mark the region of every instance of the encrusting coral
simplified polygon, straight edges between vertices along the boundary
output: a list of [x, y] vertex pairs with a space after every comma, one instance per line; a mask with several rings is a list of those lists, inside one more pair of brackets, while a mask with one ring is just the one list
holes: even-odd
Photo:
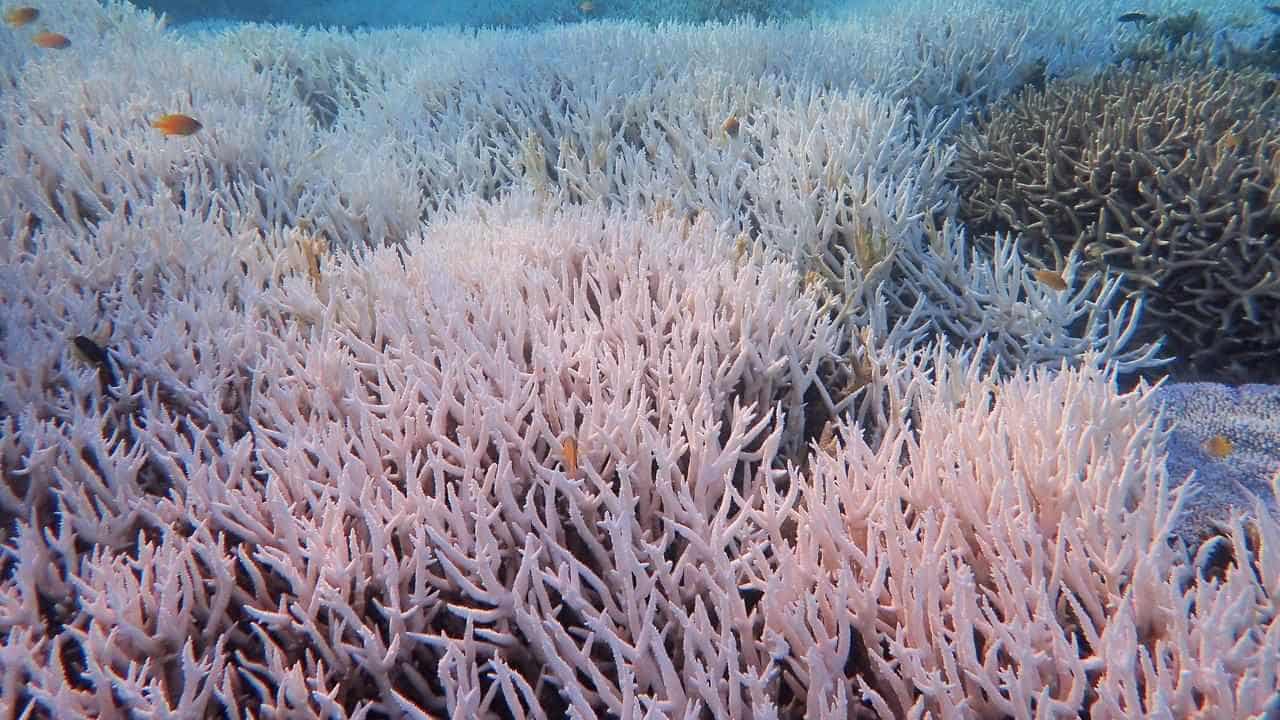
[[1263, 75], [1183, 66], [1143, 67], [1133, 71], [1113, 71], [1087, 82], [1059, 81], [997, 109], [965, 135], [953, 172], [960, 184], [961, 216], [976, 229], [1017, 231], [1028, 254], [1053, 267], [1075, 248], [1091, 268], [1104, 268], [1124, 275], [1129, 289], [1144, 297], [1146, 333], [1168, 337], [1167, 350], [1187, 373], [1217, 372], [1220, 379], [1247, 377], [1261, 381], [1278, 378], [1276, 358], [1280, 353], [1280, 256], [1275, 250], [1280, 224], [1274, 210], [1280, 194], [1276, 164], [1280, 146], [1275, 80]]

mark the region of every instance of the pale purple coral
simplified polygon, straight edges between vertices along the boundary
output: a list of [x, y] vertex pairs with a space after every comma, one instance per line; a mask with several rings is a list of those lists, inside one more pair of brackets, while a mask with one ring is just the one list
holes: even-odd
[[[1280, 386], [1255, 384], [1232, 386], [1213, 383], [1182, 383], [1163, 386], [1154, 391], [1155, 400], [1161, 407], [1169, 429], [1167, 465], [1171, 483], [1189, 482], [1191, 491], [1184, 500], [1184, 514], [1178, 525], [1178, 534], [1188, 540], [1200, 539], [1226, 522], [1233, 509], [1251, 510], [1256, 498], [1276, 517], [1280, 518], [1275, 489], [1280, 471]], [[1216, 436], [1224, 436], [1232, 448], [1225, 457], [1217, 457], [1208, 450], [1207, 443]]]

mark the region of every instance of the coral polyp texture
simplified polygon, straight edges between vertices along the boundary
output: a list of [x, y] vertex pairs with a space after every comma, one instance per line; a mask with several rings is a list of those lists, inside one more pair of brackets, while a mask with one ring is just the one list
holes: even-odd
[[1275, 80], [1266, 75], [1174, 65], [1111, 72], [1090, 81], [1060, 80], [996, 109], [964, 137], [955, 171], [960, 185], [961, 215], [976, 229], [1020, 232], [1026, 252], [1053, 268], [1073, 247], [1083, 254], [1087, 266], [1121, 273], [1130, 289], [1144, 298], [1147, 331], [1168, 337], [1166, 348], [1189, 374], [1218, 373], [1217, 377], [1280, 379], [1280, 254], [1275, 250], [1280, 221], [1276, 214], [1280, 103]]

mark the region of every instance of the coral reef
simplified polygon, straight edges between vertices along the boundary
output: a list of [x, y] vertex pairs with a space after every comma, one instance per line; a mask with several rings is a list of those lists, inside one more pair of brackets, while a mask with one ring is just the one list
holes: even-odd
[[[259, 26], [180, 34], [126, 3], [64, 0], [40, 15], [71, 44], [42, 50], [20, 26], [0, 49], [0, 715], [43, 717], [690, 717], [760, 718], [1249, 716], [1274, 705], [1280, 644], [1280, 526], [1233, 498], [1218, 509], [1213, 540], [1187, 552], [1175, 540], [1194, 493], [1166, 472], [1170, 438], [1147, 386], [1121, 393], [1115, 375], [1159, 366], [1156, 348], [1138, 338], [1144, 300], [1080, 252], [1038, 269], [1012, 233], [974, 233], [955, 221], [954, 132], [975, 112], [1021, 87], [1110, 62], [1107, 16], [1088, 2], [1035, 11], [1014, 0], [920, 0], [890, 16], [828, 24], [735, 22], [709, 27], [606, 21], [507, 32], [399, 29], [342, 33]], [[154, 123], [172, 112], [192, 118], [191, 134], [163, 134]]]
[[[918, 322], [911, 335], [947, 334], [966, 347], [984, 346], [1009, 368], [1029, 358], [1051, 364], [1091, 347], [1132, 366], [1150, 357], [1145, 348], [1117, 343], [1132, 313], [1102, 281], [1059, 308], [1040, 287], [1020, 289], [1027, 274], [1018, 254], [1000, 259], [969, 253], [938, 255], [925, 221], [952, 212], [954, 191], [946, 179], [954, 111], [973, 94], [996, 98], [1015, 81], [996, 59], [1027, 56], [1026, 31], [1004, 17], [975, 23], [985, 34], [957, 26], [947, 46], [939, 40], [919, 71], [899, 44], [873, 43], [859, 26], [790, 27], [785, 33], [745, 22], [717, 28], [673, 27], [659, 34], [636, 26], [562, 27], [539, 33], [384, 32], [365, 37], [251, 27], [190, 44], [130, 14], [90, 10], [58, 21], [73, 35], [93, 33], [102, 39], [64, 58], [33, 57], [0, 103], [7, 152], [0, 164], [11, 192], [0, 193], [0, 215], [50, 227], [90, 225], [122, 208], [152, 203], [159, 187], [174, 201], [250, 222], [267, 231], [307, 219], [338, 247], [396, 244], [463, 199], [533, 189], [550, 205], [595, 204], [656, 217], [705, 215], [724, 233], [726, 245], [757, 241], [815, 275], [837, 300], [847, 321], [886, 335], [896, 322]], [[139, 115], [175, 111], [194, 113], [211, 129], [188, 143], [160, 142]], [[863, 55], [833, 55], [826, 48], [861, 42]], [[90, 81], [76, 82], [70, 98], [66, 78], [70, 61]], [[1001, 279], [1005, 289], [970, 284], [978, 277]], [[733, 137], [720, 128], [730, 115], [740, 120]], [[1014, 326], [1036, 332], [1022, 340], [1006, 332]], [[958, 228], [936, 242], [955, 244]], [[97, 26], [122, 28], [118, 35], [96, 31]], [[192, 77], [209, 78], [190, 91]], [[696, 64], [669, 59], [697, 56]]]
[[[961, 716], [1058, 714], [1127, 717], [1155, 703], [1182, 714], [1206, 702], [1227, 718], [1259, 711], [1276, 682], [1280, 526], [1258, 523], [1257, 574], [1242, 561], [1208, 583], [1164, 541], [1180, 507], [1166, 492], [1156, 417], [1143, 393], [1124, 395], [1093, 365], [999, 377], [942, 350], [893, 359], [873, 351], [877, 381], [863, 386], [863, 421], [834, 420], [823, 443], [797, 449], [840, 332], [793, 266], [758, 250], [738, 258], [703, 221], [640, 222], [594, 210], [540, 211], [536, 196], [468, 206], [403, 244], [355, 256], [325, 253], [306, 227], [265, 236], [248, 226], [237, 235], [188, 209], [142, 208], [129, 222], [181, 232], [147, 234], [103, 227], [115, 262], [132, 267], [129, 284], [79, 291], [83, 267], [64, 247], [78, 239], [40, 231], [4, 281], [9, 317], [3, 358], [5, 419], [3, 504], [9, 535], [0, 576], [0, 686], [14, 705], [73, 719], [123, 709], [136, 714], [341, 716], [445, 714], [559, 716], [885, 717], [962, 708]], [[84, 323], [110, 315], [111, 328], [74, 327], [99, 338], [117, 385], [104, 394], [100, 361], [77, 359], [49, 321], [53, 296]], [[164, 259], [182, 255], [186, 272], [170, 273]], [[1241, 549], [1249, 539], [1239, 526], [1226, 534]]]
[[807, 648], [806, 662], [794, 664], [795, 684], [806, 687], [807, 717], [855, 717], [859, 701], [870, 707], [865, 718], [944, 716], [953, 709], [956, 717], [1064, 717], [1121, 718], [1156, 712], [1184, 718], [1200, 712], [1239, 719], [1261, 711], [1279, 687], [1276, 671], [1263, 658], [1277, 649], [1262, 627], [1279, 628], [1274, 601], [1280, 571], [1266, 548], [1280, 540], [1273, 517], [1261, 517], [1256, 546], [1237, 519], [1225, 535], [1236, 559], [1211, 583], [1168, 541], [1186, 495], [1170, 503], [1159, 450], [1163, 441], [1144, 394], [1116, 396], [1109, 379], [1092, 370], [1022, 375], [999, 383], [974, 371], [976, 366], [944, 357], [924, 361], [935, 373], [930, 383], [907, 371], [890, 394], [913, 392], [912, 426], [896, 424], [877, 447], [863, 443], [856, 428], [844, 428], [806, 477], [792, 472], [790, 492], [770, 491], [764, 502], [773, 571], [763, 574], [766, 629], [776, 629], [790, 651]]
[[356, 28], [387, 27], [398, 25], [448, 25], [524, 27], [545, 23], [565, 23], [607, 19], [626, 19], [649, 23], [727, 21], [742, 18], [764, 21], [803, 17], [838, 4], [829, 1], [795, 0], [560, 0], [549, 2], [542, 0], [484, 0], [466, 3], [424, 3], [411, 0], [386, 0], [375, 5], [355, 0], [264, 0], [257, 2], [242, 0], [216, 0], [212, 2], [196, 2], [192, 0], [139, 0], [138, 5], [179, 23], [202, 22], [211, 17], [240, 21], [288, 23], [297, 25]]
[[[7, 696], [69, 718], [125, 706], [138, 713], [239, 713], [250, 703], [274, 714], [525, 713], [536, 716], [646, 713], [838, 717], [919, 712], [957, 703], [971, 714], [1030, 714], [1037, 703], [1118, 718], [1160, 697], [1175, 712], [1206, 698], [1231, 717], [1257, 710], [1268, 700], [1277, 648], [1249, 634], [1278, 622], [1263, 593], [1277, 591], [1244, 566], [1226, 568], [1223, 583], [1203, 584], [1163, 540], [1179, 507], [1166, 498], [1155, 417], [1141, 394], [1117, 396], [1107, 376], [1088, 368], [999, 379], [941, 351], [885, 363], [863, 402], [885, 410], [872, 422], [835, 422], [832, 442], [802, 450], [802, 464], [776, 470], [810, 417], [802, 405], [833, 359], [837, 328], [790, 265], [757, 252], [741, 258], [717, 242], [708, 222], [653, 225], [586, 211], [538, 213], [534, 197], [470, 207], [403, 245], [356, 258], [319, 252], [305, 228], [269, 237], [236, 235], [187, 211], [141, 210], [143, 225], [182, 224], [181, 234], [114, 236], [139, 285], [79, 297], [75, 260], [6, 276], [7, 305], [30, 309], [4, 327], [16, 346], [50, 351], [5, 355], [6, 407], [26, 408], [3, 432], [8, 541], [0, 590], [7, 651], [0, 663]], [[26, 342], [14, 333], [43, 324], [50, 281], [78, 315], [109, 313], [128, 334], [99, 335], [117, 377], [116, 394], [103, 394], [100, 372], [54, 338]], [[1263, 522], [1256, 562], [1275, 568], [1280, 528]], [[190, 258], [182, 275], [138, 262], [180, 253]], [[1135, 672], [1132, 656], [1158, 652], [1164, 662]], [[57, 378], [64, 390], [50, 396], [40, 378]], [[1173, 611], [1190, 591], [1195, 609]]]
[[[835, 329], [786, 263], [757, 256], [736, 260], [705, 224], [649, 226], [591, 212], [531, 218], [531, 206], [503, 205], [436, 225], [428, 235], [353, 261], [318, 253], [303, 229], [276, 238], [238, 236], [186, 214], [186, 233], [139, 248], [135, 281], [160, 285], [153, 294], [136, 287], [78, 295], [73, 261], [6, 277], [6, 305], [29, 309], [5, 318], [6, 339], [30, 327], [46, 334], [33, 353], [3, 354], [5, 414], [3, 510], [9, 537], [0, 592], [8, 655], [0, 664], [10, 707], [38, 706], [67, 719], [101, 712], [106, 691], [133, 712], [207, 713], [219, 705], [235, 717], [251, 702], [266, 712], [459, 712], [482, 701], [472, 685], [485, 668], [485, 706], [603, 710], [635, 691], [656, 693], [675, 659], [627, 660], [581, 642], [587, 630], [648, 655], [714, 639], [718, 633], [682, 632], [690, 616], [737, 592], [724, 545], [751, 528], [745, 503], [779, 451], [803, 436], [803, 400], [834, 353]], [[35, 317], [47, 309], [39, 283], [64, 284], [60, 296], [88, 315], [108, 314], [118, 334], [101, 338], [119, 386], [105, 395], [97, 372]], [[144, 261], [177, 252], [189, 255], [186, 275]], [[681, 685], [668, 685], [663, 703], [686, 703]], [[586, 687], [574, 677], [584, 662], [599, 669]], [[53, 394], [37, 377], [57, 378], [64, 390]], [[568, 437], [581, 449], [571, 460], [561, 447]], [[162, 223], [164, 215], [145, 210], [139, 221]], [[692, 680], [687, 692], [722, 692]]]
[[1226, 526], [1233, 510], [1252, 510], [1256, 498], [1267, 512], [1280, 519], [1276, 483], [1280, 481], [1280, 386], [1248, 385], [1234, 387], [1211, 383], [1166, 384], [1153, 392], [1154, 399], [1169, 426], [1168, 463], [1170, 479], [1176, 483], [1183, 481], [1194, 471], [1188, 483], [1194, 487], [1184, 500], [1184, 514], [1179, 523], [1178, 534], [1192, 546]]
[[1118, 271], [1144, 300], [1147, 332], [1168, 336], [1167, 349], [1191, 375], [1212, 370], [1220, 378], [1276, 379], [1280, 349], [1280, 256], [1274, 251], [1280, 224], [1273, 212], [1277, 198], [1275, 159], [1280, 148], [1275, 80], [1263, 75], [1181, 66], [1163, 66], [1111, 72], [1087, 82], [1057, 81], [1042, 91], [1029, 91], [1008, 107], [998, 108], [964, 136], [955, 172], [963, 201], [960, 213], [974, 228], [1020, 232], [1025, 249], [1049, 267], [1061, 266], [1066, 252], [1080, 251], [1090, 267]]

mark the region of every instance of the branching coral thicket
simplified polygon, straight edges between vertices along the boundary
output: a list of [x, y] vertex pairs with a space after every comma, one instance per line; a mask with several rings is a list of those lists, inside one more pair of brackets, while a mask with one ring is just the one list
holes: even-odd
[[902, 279], [894, 284], [898, 292], [890, 298], [901, 308], [911, 307], [900, 326], [916, 327], [955, 341], [957, 345], [979, 351], [985, 358], [1005, 363], [1007, 368], [1055, 365], [1064, 358], [1088, 358], [1126, 373], [1164, 364], [1158, 345], [1133, 343], [1141, 327], [1142, 302], [1122, 300], [1123, 284], [1118, 276], [1084, 272], [1078, 256], [1067, 257], [1058, 276], [1062, 288], [1038, 280], [1022, 259], [1016, 238], [997, 233], [982, 251], [955, 222], [947, 222], [940, 228], [928, 228], [924, 245], [899, 253]]
[[354, 0], [219, 0], [215, 2], [194, 2], [190, 0], [139, 0], [138, 5], [169, 16], [179, 22], [201, 24], [226, 20], [242, 22], [274, 22], [308, 26], [360, 28], [403, 25], [416, 26], [448, 26], [525, 27], [548, 23], [567, 23], [626, 19], [651, 24], [726, 21], [744, 17], [760, 21], [804, 17], [833, 4], [830, 0], [819, 2], [812, 0], [607, 0], [548, 2], [544, 0], [489, 0], [465, 3], [423, 3], [412, 0], [388, 0], [372, 5]]
[[[152, 203], [160, 197], [203, 214], [231, 215], [269, 228], [293, 221], [300, 208], [306, 208], [306, 187], [318, 187], [321, 168], [309, 159], [314, 150], [313, 118], [284, 68], [255, 72], [249, 59], [230, 59], [215, 48], [164, 41], [157, 28], [115, 7], [86, 7], [83, 14], [58, 25], [77, 41], [64, 55], [25, 62], [15, 90], [0, 97], [0, 132], [2, 136], [0, 218], [28, 218], [32, 224], [81, 232], [115, 214]], [[196, 114], [208, 130], [181, 142], [168, 141], [149, 125], [152, 120], [171, 111]], [[102, 32], [120, 25], [119, 32]]]
[[[1151, 413], [1139, 395], [1115, 396], [1107, 378], [1088, 368], [997, 382], [968, 360], [923, 355], [865, 386], [870, 424], [837, 424], [837, 442], [796, 455], [817, 385], [832, 362], [838, 331], [793, 269], [758, 252], [740, 258], [716, 243], [708, 223], [649, 225], [588, 212], [538, 214], [535, 200], [471, 208], [405, 246], [356, 257], [318, 253], [305, 228], [263, 238], [249, 227], [240, 235], [179, 210], [145, 210], [141, 219], [180, 231], [107, 261], [131, 264], [136, 283], [82, 289], [75, 258], [5, 277], [6, 305], [27, 309], [4, 329], [40, 328], [39, 353], [5, 351], [4, 509], [10, 529], [0, 589], [5, 697], [67, 718], [99, 714], [109, 707], [161, 713], [243, 712], [250, 704], [278, 714], [437, 713], [620, 714], [829, 717], [960, 706], [967, 717], [996, 712], [1029, 717], [1043, 703], [1057, 716], [1122, 717], [1165, 696], [1175, 709], [1206, 701], [1229, 717], [1257, 710], [1274, 680], [1274, 625], [1273, 578], [1242, 562], [1213, 584], [1198, 580], [1164, 539], [1172, 528]], [[115, 336], [100, 335], [120, 384], [104, 393], [98, 373], [59, 339], [114, 319]], [[1263, 519], [1251, 557], [1270, 573], [1280, 533]], [[39, 233], [29, 240], [45, 250], [15, 258], [21, 268], [78, 239]], [[142, 261], [190, 252], [189, 273]], [[787, 472], [773, 469], [786, 455], [803, 461]]]
[[808, 716], [848, 717], [864, 706], [866, 717], [1059, 717], [1122, 718], [1149, 715], [1245, 718], [1260, 711], [1276, 694], [1280, 621], [1274, 599], [1280, 586], [1280, 529], [1270, 515], [1259, 519], [1257, 544], [1238, 519], [1227, 533], [1236, 560], [1216, 582], [1197, 575], [1165, 539], [1176, 525], [1181, 499], [1168, 497], [1159, 452], [1162, 441], [1144, 394], [1116, 395], [1108, 379], [1092, 370], [1020, 376], [998, 383], [977, 373], [974, 365], [938, 357], [932, 383], [913, 373], [893, 393], [915, 392], [911, 425], [897, 424], [877, 446], [864, 443], [857, 427], [842, 427], [837, 442], [817, 452], [809, 474], [790, 473], [789, 484], [764, 485], [760, 516], [770, 541], [751, 555], [766, 640], [788, 664], [781, 681], [804, 699]]
[[[5, 277], [6, 304], [27, 310], [4, 330], [35, 326], [44, 334], [37, 353], [4, 351], [5, 415], [3, 505], [10, 529], [0, 579], [0, 685], [13, 705], [73, 719], [107, 712], [317, 716], [401, 715], [869, 717], [954, 707], [960, 715], [1124, 717], [1161, 702], [1178, 711], [1203, 703], [1229, 718], [1258, 711], [1275, 682], [1278, 529], [1265, 518], [1254, 528], [1251, 561], [1226, 568], [1220, 582], [1199, 580], [1165, 539], [1173, 527], [1152, 415], [1142, 395], [1116, 396], [1111, 379], [1090, 367], [997, 380], [973, 361], [940, 353], [899, 361], [864, 387], [867, 423], [835, 423], [836, 440], [797, 452], [833, 357], [839, 331], [792, 267], [757, 250], [740, 258], [718, 243], [707, 222], [654, 225], [591, 211], [540, 212], [532, 199], [469, 208], [407, 244], [356, 257], [319, 252], [307, 227], [264, 237], [175, 210], [144, 209], [140, 220], [173, 229], [106, 261], [137, 283], [80, 288], [83, 265], [73, 257]], [[58, 338], [111, 320], [117, 335], [100, 336], [120, 384], [110, 388]], [[27, 270], [80, 239], [40, 231], [14, 265]], [[145, 261], [190, 252], [188, 273]], [[1240, 525], [1229, 536], [1243, 559], [1247, 533]]]
[[[160, 201], [159, 194], [211, 217], [254, 225], [264, 232], [305, 221], [335, 246], [360, 247], [404, 242], [422, 224], [474, 197], [493, 199], [528, 188], [543, 195], [548, 204], [592, 204], [653, 217], [705, 215], [723, 232], [726, 244], [758, 242], [785, 255], [839, 299], [845, 321], [886, 333], [895, 322], [921, 319], [920, 333], [946, 332], [966, 344], [989, 338], [988, 349], [1010, 366], [1024, 359], [1054, 363], [1123, 325], [1104, 296], [1076, 295], [1066, 312], [1042, 313], [1042, 303], [1023, 304], [1018, 327], [1038, 327], [1025, 353], [1018, 342], [995, 339], [1010, 308], [986, 305], [962, 281], [992, 261], [968, 255], [940, 273], [923, 220], [950, 213], [955, 199], [945, 174], [955, 155], [946, 143], [955, 107], [1008, 90], [1002, 63], [959, 26], [908, 73], [894, 57], [903, 49], [855, 25], [769, 28], [742, 22], [710, 29], [674, 28], [661, 34], [634, 24], [560, 28], [534, 34], [387, 31], [373, 44], [350, 36], [251, 27], [197, 43], [179, 42], [115, 8], [85, 8], [84, 18], [66, 27], [72, 35], [127, 24], [129, 44], [107, 35], [95, 46], [29, 64], [14, 92], [1, 99], [6, 152], [0, 159], [9, 192], [0, 193], [0, 216], [29, 219], [33, 227], [88, 226], [117, 212]], [[162, 137], [147, 125], [150, 118], [175, 110], [197, 114], [208, 131], [183, 140]], [[987, 28], [1003, 59], [1026, 56], [1024, 21], [1006, 30]], [[1097, 327], [1054, 324], [1088, 305], [1099, 309]], [[910, 314], [917, 300], [927, 296], [949, 311]], [[829, 47], [858, 42], [869, 54], [833, 55]], [[1023, 262], [1015, 256], [1006, 274], [1023, 277]]]
[[[551, 717], [572, 706], [582, 717], [638, 701], [674, 708], [744, 700], [743, 686], [725, 683], [720, 633], [751, 631], [742, 614], [702, 615], [737, 592], [728, 553], [749, 530], [747, 500], [777, 454], [802, 438], [806, 395], [833, 357], [835, 328], [787, 265], [755, 255], [740, 259], [715, 245], [707, 224], [652, 227], [594, 214], [540, 220], [491, 208], [438, 228], [408, 247], [343, 261], [294, 248], [304, 232], [277, 239], [236, 237], [188, 217], [188, 230], [216, 253], [193, 257], [210, 275], [162, 274], [155, 296], [121, 284], [79, 294], [74, 259], [6, 278], [6, 304], [24, 307], [46, 335], [37, 354], [5, 352], [5, 515], [13, 531], [4, 563], [5, 685], [14, 708], [34, 704], [62, 718], [96, 714], [111, 706], [192, 714], [264, 704], [264, 712], [450, 711], [505, 706]], [[63, 293], [75, 314], [113, 322], [119, 334], [103, 340], [121, 384], [107, 393], [57, 336], [91, 331], [47, 320], [47, 290]], [[684, 677], [700, 651], [722, 679], [672, 680], [673, 667]], [[38, 234], [31, 242], [48, 244], [18, 263], [35, 263], [72, 239]], [[158, 240], [145, 250], [162, 256], [181, 250], [183, 239]], [[733, 676], [744, 682], [748, 668], [733, 661]], [[577, 440], [576, 460], [562, 449], [568, 438]]]
[[[124, 4], [69, 0], [48, 15], [74, 42], [55, 54], [0, 44], [0, 715], [60, 717], [893, 717], [1123, 718], [1147, 713], [1242, 718], [1261, 711], [1278, 685], [1280, 532], [1270, 516], [1227, 515], [1212, 567], [1176, 544], [1179, 501], [1163, 475], [1163, 440], [1145, 391], [1118, 395], [1112, 373], [1157, 363], [1152, 346], [1133, 343], [1141, 303], [1125, 301], [1115, 273], [1088, 275], [1080, 256], [1066, 254], [1053, 277], [1034, 276], [1013, 235], [998, 233], [985, 251], [954, 220], [951, 132], [965, 113], [1014, 89], [1027, 62], [1048, 72], [1083, 63], [1078, 52], [1030, 47], [1070, 11], [1044, 22], [994, 1], [964, 4], [1007, 13], [929, 30], [919, 55], [908, 44], [916, 29], [851, 24], [647, 28], [622, 22], [513, 33], [399, 30], [350, 36], [261, 28], [183, 39]], [[205, 128], [190, 137], [164, 137], [148, 122], [166, 112], [190, 112]]]
[[1260, 75], [1184, 67], [1144, 68], [1131, 72], [1116, 71], [1086, 83], [1060, 82], [1041, 92], [1029, 92], [1009, 107], [997, 109], [965, 138], [956, 171], [964, 200], [961, 215], [979, 229], [1007, 229], [1021, 233], [1027, 250], [1052, 266], [1071, 248], [1079, 250], [1091, 266], [1120, 272], [1145, 299], [1146, 326], [1169, 337], [1168, 349], [1191, 371], [1228, 370], [1262, 380], [1274, 374], [1280, 341], [1280, 259], [1274, 248], [1280, 229], [1274, 214], [1278, 188], [1275, 164], [1280, 141], [1276, 125], [1276, 81]]

